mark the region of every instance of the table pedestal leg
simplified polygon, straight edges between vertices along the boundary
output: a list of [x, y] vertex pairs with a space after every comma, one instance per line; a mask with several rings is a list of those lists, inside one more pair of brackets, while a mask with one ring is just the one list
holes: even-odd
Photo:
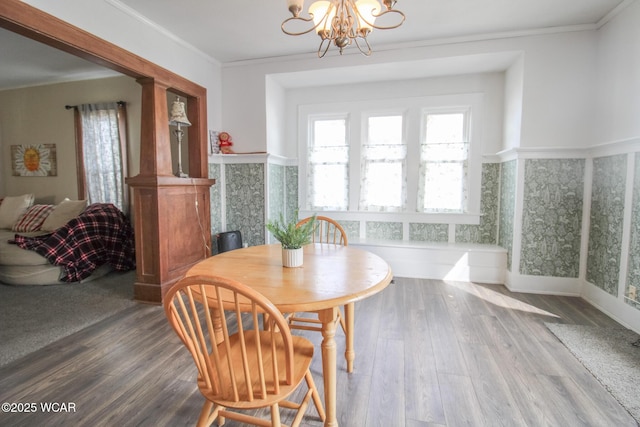
[[321, 345], [322, 355], [323, 374], [326, 416], [325, 427], [338, 427], [336, 408], [336, 401], [337, 352], [335, 337], [335, 332], [338, 313], [337, 308], [333, 308], [318, 312], [319, 319], [322, 323], [322, 330], [323, 340]]
[[354, 344], [354, 303], [350, 303], [344, 306], [344, 314], [346, 327], [345, 334], [346, 338], [346, 342], [345, 357], [347, 365], [347, 372], [350, 373], [353, 371], [353, 366], [355, 357]]

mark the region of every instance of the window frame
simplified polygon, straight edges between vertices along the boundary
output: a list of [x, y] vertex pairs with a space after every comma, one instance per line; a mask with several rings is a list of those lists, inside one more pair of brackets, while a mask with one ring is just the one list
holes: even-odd
[[[364, 212], [406, 212], [408, 199], [407, 194], [407, 183], [408, 179], [407, 166], [408, 149], [407, 132], [407, 111], [405, 107], [401, 109], [369, 110], [363, 111], [360, 118], [361, 134], [361, 139], [359, 142], [360, 158], [359, 185], [357, 211]], [[363, 202], [363, 194], [362, 196], [366, 161], [364, 152], [369, 140], [369, 134], [368, 123], [370, 118], [381, 117], [392, 117], [398, 116], [402, 117], [401, 144], [405, 149], [405, 154], [403, 160], [401, 161], [402, 165], [403, 178], [405, 183], [402, 187], [402, 191], [401, 198], [402, 200], [400, 209], [386, 206], [368, 209], [362, 206]]]
[[[306, 178], [311, 176], [309, 156], [309, 148], [314, 140], [314, 136], [313, 126], [315, 122], [325, 120], [345, 120], [345, 140], [347, 148], [347, 165], [346, 169], [347, 181], [350, 181], [352, 167], [350, 162], [351, 154], [349, 148], [352, 144], [350, 138], [350, 130], [351, 124], [349, 114], [337, 112], [335, 113], [329, 113], [315, 114], [308, 116], [307, 127], [307, 137], [305, 141], [305, 164], [306, 168], [305, 179], [299, 189], [304, 188], [304, 192], [306, 196], [304, 205], [300, 205], [312, 210], [322, 210], [321, 208], [312, 204], [311, 196], [309, 191], [311, 187], [311, 180]], [[347, 190], [347, 209], [343, 211], [349, 211], [351, 191], [351, 185]]]
[[[423, 223], [460, 224], [479, 224], [480, 220], [481, 179], [482, 175], [482, 122], [484, 94], [480, 93], [465, 93], [461, 94], [435, 95], [392, 99], [298, 105], [298, 206], [300, 206], [300, 215], [310, 215], [320, 212], [340, 220], [374, 221], [378, 220]], [[468, 193], [466, 212], [460, 213], [453, 212], [439, 213], [418, 211], [418, 198], [420, 150], [423, 139], [424, 128], [421, 123], [423, 111], [444, 111], [453, 109], [469, 109], [469, 132], [468, 173], [467, 177]], [[399, 212], [359, 210], [360, 197], [361, 153], [367, 118], [372, 115], [396, 114], [403, 110], [404, 124], [404, 136], [407, 148], [406, 163], [406, 198], [405, 209]], [[340, 114], [349, 118], [348, 128], [349, 154], [349, 203], [347, 211], [320, 210], [311, 209], [307, 202], [308, 152], [307, 147], [310, 129], [309, 117], [334, 117]]]
[[[426, 134], [427, 128], [426, 124], [427, 116], [432, 115], [463, 114], [463, 142], [467, 144], [467, 174], [469, 176], [471, 139], [471, 122], [472, 112], [470, 106], [459, 106], [455, 107], [423, 108], [421, 112], [420, 129], [420, 137], [419, 144], [420, 148], [418, 156], [419, 168], [421, 169], [423, 164], [422, 155], [422, 148], [426, 143]], [[426, 195], [422, 194], [425, 186], [423, 174], [418, 173], [418, 186], [416, 211], [423, 213], [431, 214], [438, 213], [446, 213], [463, 214], [468, 212], [471, 182], [468, 177], [466, 181], [466, 196], [462, 211], [458, 212], [453, 210], [436, 210], [424, 210], [423, 206]]]

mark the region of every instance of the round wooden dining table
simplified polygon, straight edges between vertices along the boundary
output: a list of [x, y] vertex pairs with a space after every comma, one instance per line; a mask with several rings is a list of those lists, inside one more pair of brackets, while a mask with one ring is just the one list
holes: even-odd
[[[186, 276], [211, 275], [234, 279], [251, 287], [265, 296], [283, 313], [314, 312], [321, 323], [323, 340], [321, 346], [326, 415], [325, 426], [338, 427], [336, 408], [336, 386], [337, 364], [335, 334], [339, 307], [363, 299], [383, 290], [392, 281], [392, 272], [388, 263], [375, 254], [360, 249], [340, 245], [315, 243], [304, 246], [304, 259], [302, 267], [290, 268], [282, 267], [281, 244], [253, 246], [222, 253], [199, 262], [188, 271]], [[348, 364], [354, 360], [353, 340], [347, 339], [345, 355]], [[353, 332], [353, 313], [346, 313], [346, 321]]]

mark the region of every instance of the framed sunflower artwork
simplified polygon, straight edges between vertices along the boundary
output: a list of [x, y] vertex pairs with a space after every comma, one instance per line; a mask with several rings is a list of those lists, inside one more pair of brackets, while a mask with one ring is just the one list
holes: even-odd
[[22, 176], [26, 177], [31, 176], [38, 177], [57, 176], [56, 144], [31, 144], [29, 145], [11, 145], [11, 152], [13, 176]]

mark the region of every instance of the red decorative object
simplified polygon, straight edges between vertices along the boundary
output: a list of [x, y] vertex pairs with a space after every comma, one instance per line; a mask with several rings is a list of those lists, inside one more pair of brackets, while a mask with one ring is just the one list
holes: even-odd
[[235, 152], [230, 148], [233, 144], [232, 139], [229, 133], [225, 132], [221, 132], [218, 137], [220, 150], [223, 154], [232, 154]]

